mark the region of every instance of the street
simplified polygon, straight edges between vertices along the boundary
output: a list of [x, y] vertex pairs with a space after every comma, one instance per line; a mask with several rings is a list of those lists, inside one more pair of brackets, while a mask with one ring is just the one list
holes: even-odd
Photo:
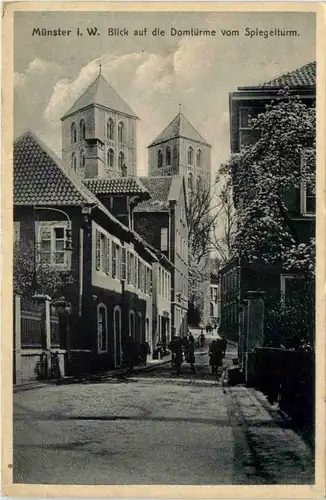
[[[136, 373], [128, 377], [116, 378], [93, 384], [49, 385], [47, 387], [18, 392], [14, 396], [14, 482], [60, 484], [176, 484], [202, 485], [209, 484], [305, 484], [313, 482], [313, 452], [276, 412], [270, 410], [263, 396], [243, 386], [228, 387], [209, 373], [207, 347], [196, 351], [196, 374], [191, 374], [189, 364], [183, 363], [181, 376], [177, 378], [170, 364], [158, 366], [153, 370]], [[234, 348], [229, 346], [225, 363], [229, 366], [236, 355]]]

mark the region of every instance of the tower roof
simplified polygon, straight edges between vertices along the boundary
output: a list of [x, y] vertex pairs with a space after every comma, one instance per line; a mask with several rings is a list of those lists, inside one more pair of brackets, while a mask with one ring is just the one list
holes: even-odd
[[208, 145], [204, 138], [200, 135], [194, 127], [184, 115], [181, 111], [177, 115], [169, 124], [156, 138], [148, 147], [151, 147], [160, 143], [165, 142], [171, 139], [181, 137], [192, 140]]
[[100, 73], [92, 84], [86, 89], [69, 110], [61, 119], [62, 120], [74, 113], [91, 105], [98, 105], [121, 113], [133, 117], [138, 118], [129, 106], [105, 79]]

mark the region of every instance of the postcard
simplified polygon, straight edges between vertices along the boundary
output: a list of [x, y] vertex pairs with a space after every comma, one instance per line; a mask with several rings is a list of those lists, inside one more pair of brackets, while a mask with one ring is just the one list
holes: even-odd
[[2, 203], [3, 276], [2, 371], [3, 419], [2, 492], [9, 497], [146, 498], [323, 498], [325, 485], [325, 220], [325, 38], [324, 6], [316, 3], [70, 2], [16, 2], [3, 5], [3, 136]]

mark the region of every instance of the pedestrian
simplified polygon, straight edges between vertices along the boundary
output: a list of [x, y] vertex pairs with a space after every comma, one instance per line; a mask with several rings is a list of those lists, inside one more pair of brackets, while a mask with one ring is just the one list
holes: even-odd
[[194, 340], [192, 341], [188, 341], [187, 352], [187, 362], [190, 363], [191, 372], [196, 373], [195, 364], [195, 344]]
[[227, 345], [228, 343], [226, 338], [223, 334], [221, 341], [221, 345], [222, 349], [223, 357], [224, 358], [226, 354]]
[[177, 372], [177, 376], [179, 376], [181, 372], [181, 367], [183, 360], [183, 356], [182, 351], [183, 343], [181, 338], [176, 336], [172, 338], [172, 339], [168, 346], [169, 350], [173, 353], [172, 354], [173, 361], [176, 367]]
[[218, 369], [222, 364], [223, 355], [222, 352], [222, 346], [220, 341], [218, 340], [213, 340], [210, 345], [209, 348], [209, 363], [210, 365], [212, 370], [212, 374], [217, 374], [218, 370]]
[[146, 366], [147, 362], [147, 356], [151, 354], [149, 343], [146, 341], [140, 344], [140, 353], [141, 361], [144, 366]]
[[204, 343], [206, 338], [203, 332], [203, 331], [202, 329], [200, 336], [199, 334], [199, 339], [200, 347], [202, 348], [204, 347]]

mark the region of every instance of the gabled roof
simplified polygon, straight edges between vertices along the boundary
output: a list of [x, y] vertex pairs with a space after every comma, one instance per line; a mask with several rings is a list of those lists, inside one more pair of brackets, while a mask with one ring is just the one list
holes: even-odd
[[239, 87], [239, 90], [252, 89], [276, 89], [284, 87], [294, 88], [307, 87], [316, 87], [316, 62], [311, 62], [291, 72], [286, 73], [269, 81], [262, 84], [256, 86], [244, 87]]
[[34, 205], [38, 204], [55, 205], [74, 205], [81, 206], [87, 204], [94, 204], [96, 197], [83, 185], [78, 180], [76, 176], [66, 170], [61, 159], [54, 154], [36, 135], [29, 131], [19, 137], [14, 143], [14, 203], [17, 205]]
[[133, 117], [138, 118], [129, 106], [119, 95], [113, 88], [104, 78], [100, 73], [95, 80], [83, 93], [69, 110], [61, 119], [62, 120], [74, 113], [91, 105], [97, 105]]
[[151, 177], [141, 177], [140, 179], [148, 191], [151, 197], [152, 198], [137, 205], [134, 210], [136, 212], [154, 212], [169, 211], [170, 207], [170, 201], [177, 201], [179, 197], [182, 184], [182, 177], [178, 176], [156, 176]]
[[101, 179], [84, 179], [83, 181], [86, 186], [96, 195], [133, 195], [142, 194], [146, 198], [150, 197], [148, 191], [142, 183], [137, 177], [117, 177], [119, 178]]
[[181, 137], [189, 139], [208, 145], [208, 144], [205, 140], [197, 131], [181, 111], [156, 138], [148, 147], [151, 147], [160, 143], [165, 142], [171, 139]]
[[20, 206], [34, 206], [45, 205], [50, 207], [61, 206], [96, 206], [116, 225], [129, 235], [133, 241], [142, 245], [147, 253], [153, 260], [157, 261], [157, 256], [152, 252], [143, 238], [116, 219], [99, 200], [79, 179], [73, 172], [68, 171], [60, 158], [55, 155], [36, 135], [29, 131], [17, 139], [14, 143], [14, 204]]

